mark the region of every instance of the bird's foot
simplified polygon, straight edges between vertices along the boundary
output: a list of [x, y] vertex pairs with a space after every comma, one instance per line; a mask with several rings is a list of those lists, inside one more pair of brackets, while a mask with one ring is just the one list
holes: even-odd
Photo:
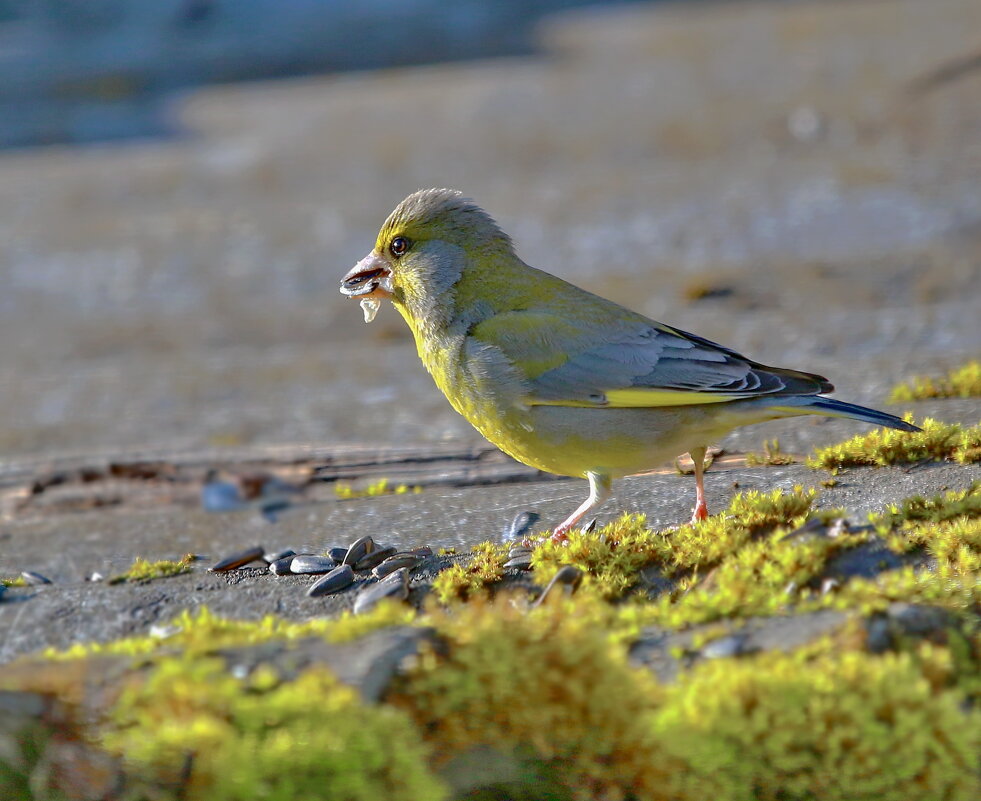
[[704, 501], [697, 503], [693, 511], [691, 521], [693, 525], [708, 518], [708, 513], [707, 506]]
[[557, 526], [554, 530], [550, 538], [550, 542], [561, 544], [569, 541], [568, 532], [571, 527], [565, 526]]

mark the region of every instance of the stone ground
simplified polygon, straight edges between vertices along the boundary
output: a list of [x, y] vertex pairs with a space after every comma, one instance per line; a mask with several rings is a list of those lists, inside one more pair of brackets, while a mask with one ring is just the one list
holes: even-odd
[[[372, 245], [377, 226], [399, 198], [422, 185], [453, 185], [476, 197], [512, 234], [524, 259], [660, 319], [732, 346], [762, 361], [822, 372], [839, 385], [838, 397], [881, 406], [895, 380], [960, 364], [981, 346], [981, 71], [958, 68], [977, 53], [981, 6], [971, 0], [934, 2], [746, 3], [577, 12], [545, 21], [537, 56], [202, 90], [190, 95], [175, 109], [188, 135], [171, 141], [0, 154], [0, 472], [0, 576], [33, 569], [52, 578], [52, 586], [8, 590], [0, 604], [0, 662], [40, 648], [140, 632], [190, 606], [243, 616], [315, 617], [349, 606], [352, 592], [329, 600], [305, 598], [303, 578], [278, 579], [251, 568], [220, 577], [203, 571], [137, 586], [93, 584], [85, 576], [121, 572], [137, 555], [156, 560], [196, 552], [210, 560], [248, 544], [321, 548], [370, 532], [384, 543], [459, 548], [496, 536], [517, 511], [533, 507], [550, 526], [586, 495], [584, 481], [547, 481], [497, 464], [509, 482], [484, 484], [488, 470], [456, 471], [450, 486], [433, 470], [421, 494], [338, 501], [329, 486], [298, 498], [271, 524], [254, 510], [209, 515], [195, 499], [206, 468], [266, 464], [271, 446], [308, 462], [353, 448], [401, 447], [402, 461], [361, 463], [344, 477], [416, 481], [410, 454], [479, 449], [482, 441], [445, 403], [419, 365], [398, 316], [384, 309], [370, 329], [336, 291], [338, 278]], [[856, 517], [910, 494], [962, 487], [981, 476], [976, 467], [942, 466], [849, 471], [821, 502], [845, 506]], [[657, 527], [680, 522], [692, 506], [691, 479], [665, 474], [622, 481], [601, 519], [625, 509], [644, 511]], [[85, 470], [32, 496], [31, 486], [69, 467], [137, 463], [146, 452], [196, 466], [189, 481], [156, 494], [131, 476], [85, 480]], [[800, 453], [862, 430], [841, 421], [805, 420], [749, 428], [720, 443], [730, 452], [758, 450], [764, 438], [779, 436], [784, 450]], [[721, 465], [707, 477], [711, 504], [718, 509], [738, 486], [765, 489], [818, 483], [823, 476], [802, 466], [751, 468]], [[976, 423], [976, 401], [917, 403], [916, 412]], [[425, 592], [424, 575], [414, 582], [413, 600]]]

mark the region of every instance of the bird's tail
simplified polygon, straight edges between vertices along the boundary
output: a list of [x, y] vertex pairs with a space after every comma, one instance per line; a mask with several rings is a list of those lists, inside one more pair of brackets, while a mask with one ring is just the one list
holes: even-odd
[[791, 414], [813, 414], [831, 417], [848, 418], [909, 432], [921, 431], [920, 428], [894, 415], [854, 404], [819, 396], [797, 396], [793, 405], [783, 403], [779, 406], [770, 407], [779, 410], [784, 410]]

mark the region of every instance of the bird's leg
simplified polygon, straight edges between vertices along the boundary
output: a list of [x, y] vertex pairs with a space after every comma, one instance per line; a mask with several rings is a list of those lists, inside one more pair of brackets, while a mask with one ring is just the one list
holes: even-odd
[[610, 496], [612, 489], [612, 477], [607, 474], [588, 472], [587, 477], [590, 483], [590, 494], [586, 501], [568, 518], [553, 530], [552, 542], [564, 542], [567, 538], [567, 532], [588, 513], [602, 505]]
[[706, 447], [702, 446], [688, 451], [694, 463], [694, 471], [696, 482], [696, 502], [691, 521], [693, 524], [706, 519], [708, 515], [703, 479], [705, 464]]

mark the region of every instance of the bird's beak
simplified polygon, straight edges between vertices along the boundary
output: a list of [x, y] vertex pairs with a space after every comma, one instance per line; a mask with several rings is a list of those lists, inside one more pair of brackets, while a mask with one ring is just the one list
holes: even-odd
[[350, 297], [379, 299], [392, 296], [391, 272], [387, 264], [376, 252], [372, 251], [352, 268], [341, 280], [340, 292]]

